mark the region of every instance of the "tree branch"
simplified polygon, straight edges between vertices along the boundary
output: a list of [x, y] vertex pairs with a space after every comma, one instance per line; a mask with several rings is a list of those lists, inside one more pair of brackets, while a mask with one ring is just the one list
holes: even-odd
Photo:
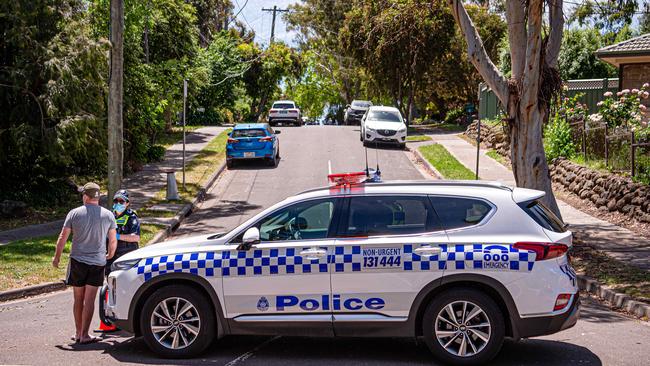
[[487, 54], [482, 41], [475, 27], [466, 10], [462, 4], [461, 0], [447, 0], [453, 15], [462, 32], [467, 43], [469, 59], [489, 86], [495, 93], [503, 105], [507, 105], [509, 93], [507, 80], [498, 70]]
[[546, 48], [546, 55], [545, 57], [547, 65], [553, 68], [557, 69], [558, 58], [561, 46], [561, 41], [563, 33], [564, 18], [563, 11], [563, 0], [549, 0], [549, 17], [550, 33]]
[[520, 108], [524, 107], [524, 110], [529, 110], [532, 106], [536, 105], [539, 91], [541, 63], [542, 41], [541, 36], [543, 4], [543, 0], [529, 0], [527, 20], [527, 35], [526, 62], [524, 70], [521, 92], [521, 99]]
[[526, 16], [525, 7], [522, 1], [508, 0], [506, 3], [507, 9], [506, 14], [508, 29], [508, 37], [511, 59], [511, 78], [520, 81], [523, 74], [526, 60], [526, 41], [525, 14]]

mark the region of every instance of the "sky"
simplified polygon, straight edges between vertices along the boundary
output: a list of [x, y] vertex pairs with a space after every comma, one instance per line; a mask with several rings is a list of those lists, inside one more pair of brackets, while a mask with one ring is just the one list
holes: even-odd
[[[269, 45], [271, 31], [272, 17], [272, 12], [265, 12], [260, 9], [265, 8], [273, 8], [274, 5], [281, 9], [286, 9], [288, 5], [301, 2], [297, 0], [232, 0], [235, 7], [233, 12], [236, 14], [243, 8], [236, 18], [254, 30], [256, 35], [255, 41], [265, 46]], [[275, 40], [281, 40], [290, 45], [294, 44], [293, 39], [296, 33], [287, 31], [285, 22], [282, 19], [281, 13], [277, 13], [275, 29]]]

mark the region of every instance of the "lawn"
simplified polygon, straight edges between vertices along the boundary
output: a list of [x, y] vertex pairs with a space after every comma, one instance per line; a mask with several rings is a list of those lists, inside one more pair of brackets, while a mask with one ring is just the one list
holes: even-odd
[[[0, 246], [0, 291], [48, 282], [58, 281], [64, 279], [66, 271], [66, 267], [69, 260], [70, 242], [66, 244], [58, 269], [52, 267], [51, 261], [55, 251], [57, 236], [45, 237], [15, 241], [5, 245]], [[146, 245], [162, 227], [153, 225], [141, 225], [141, 246]]]
[[[182, 176], [180, 172], [176, 175], [181, 200], [179, 201], [188, 203], [195, 197], [199, 190], [207, 181], [214, 171], [222, 164], [225, 159], [225, 155], [226, 141], [231, 129], [222, 132], [209, 143], [187, 164], [185, 177], [186, 183], [186, 189], [182, 190]], [[165, 198], [166, 193], [166, 189], [161, 189], [156, 195], [147, 205], [167, 202]]]
[[633, 297], [637, 300], [650, 303], [650, 272], [638, 268], [615, 259], [599, 251], [592, 247], [585, 245], [578, 239], [574, 241], [572, 257], [572, 264], [578, 273], [586, 275], [593, 278], [606, 285], [615, 291], [624, 293]]
[[486, 152], [486, 155], [490, 157], [498, 162], [503, 165], [507, 167], [509, 167], [509, 165], [507, 159], [496, 151], [496, 150], [491, 149]]
[[427, 141], [431, 140], [431, 137], [426, 135], [413, 135], [411, 136], [407, 136], [406, 141], [409, 142], [416, 142]]
[[475, 173], [466, 168], [441, 145], [437, 144], [432, 144], [419, 147], [419, 150], [427, 161], [433, 165], [446, 179], [461, 180], [471, 180], [475, 179]]

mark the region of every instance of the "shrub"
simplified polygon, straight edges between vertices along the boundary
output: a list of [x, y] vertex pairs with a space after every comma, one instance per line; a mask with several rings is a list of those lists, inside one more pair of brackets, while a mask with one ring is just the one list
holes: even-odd
[[447, 112], [444, 122], [447, 123], [456, 123], [460, 122], [458, 120], [464, 117], [465, 113], [463, 109], [459, 107], [451, 110]]
[[547, 124], [544, 130], [544, 148], [548, 159], [550, 160], [559, 157], [571, 158], [575, 156], [576, 152], [576, 147], [572, 140], [572, 132], [569, 124], [564, 117], [557, 113], [552, 120]]

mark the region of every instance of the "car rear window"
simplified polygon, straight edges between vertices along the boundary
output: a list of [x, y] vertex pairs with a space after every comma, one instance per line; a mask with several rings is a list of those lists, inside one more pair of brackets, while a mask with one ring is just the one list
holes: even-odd
[[440, 225], [436, 225], [435, 216], [431, 209], [426, 197], [410, 196], [368, 196], [364, 197], [351, 197], [347, 221], [344, 232], [344, 236], [362, 236], [395, 235], [422, 233], [440, 230]]
[[371, 104], [370, 102], [362, 101], [353, 101], [352, 104], [353, 107], [367, 108], [372, 105]]
[[368, 115], [367, 120], [378, 120], [392, 122], [401, 122], [400, 116], [399, 113], [390, 111], [384, 111], [378, 110], [380, 111], [374, 110], [376, 111], [370, 111]]
[[295, 108], [294, 104], [290, 103], [275, 103], [274, 105], [273, 103], [272, 109], [291, 109]]
[[487, 202], [481, 200], [469, 198], [455, 197], [431, 196], [430, 199], [440, 222], [445, 230], [461, 228], [475, 225], [481, 222], [493, 209]]
[[231, 137], [235, 138], [248, 137], [262, 137], [266, 136], [266, 133], [264, 129], [236, 129], [232, 131], [232, 133]]
[[525, 212], [535, 221], [541, 226], [546, 229], [556, 232], [565, 232], [565, 225], [561, 219], [559, 218], [549, 209], [541, 202], [537, 200], [527, 202], [520, 205]]

